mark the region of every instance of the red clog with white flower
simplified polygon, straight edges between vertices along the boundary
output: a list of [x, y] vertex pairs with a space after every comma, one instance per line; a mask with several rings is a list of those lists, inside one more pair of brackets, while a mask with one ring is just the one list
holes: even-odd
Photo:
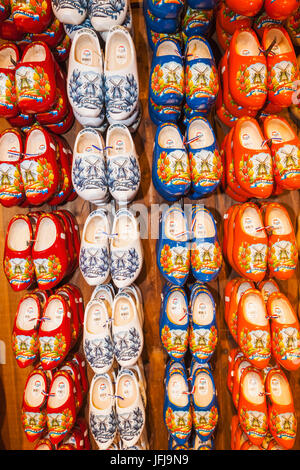
[[26, 294], [19, 302], [14, 322], [12, 337], [12, 347], [17, 363], [20, 368], [24, 368], [34, 363], [38, 357], [39, 347], [38, 332], [39, 322], [42, 312], [41, 304], [37, 295], [33, 294]]
[[32, 258], [32, 251], [31, 246], [33, 238], [32, 226], [28, 217], [24, 215], [16, 215], [11, 220], [8, 226], [6, 235], [3, 262], [4, 271], [8, 281], [14, 291], [21, 291], [30, 287], [35, 280], [34, 270], [34, 266]]
[[26, 2], [18, 0], [11, 0], [11, 14], [14, 22], [17, 27], [25, 32], [30, 33], [39, 33], [45, 30], [49, 24], [52, 17], [52, 13], [51, 0], [44, 0], [40, 1], [34, 0], [26, 0]]
[[16, 45], [10, 42], [0, 45], [0, 116], [6, 118], [13, 118], [19, 113], [17, 95], [16, 91], [15, 74], [16, 67], [19, 60], [19, 51]]
[[24, 113], [33, 114], [48, 111], [54, 105], [56, 94], [55, 61], [49, 48], [44, 42], [35, 42], [28, 45], [24, 51], [21, 60], [17, 65], [15, 74], [16, 80], [16, 90], [19, 108]]
[[75, 397], [76, 389], [72, 378], [67, 371], [58, 370], [58, 371], [54, 373], [49, 392], [49, 396], [47, 404], [47, 425], [50, 439], [52, 443], [58, 445], [71, 430], [75, 423], [76, 419], [76, 408]]
[[40, 361], [44, 370], [51, 370], [59, 366], [65, 358], [70, 349], [71, 343], [71, 315], [68, 304], [62, 296], [57, 294], [53, 294], [49, 298], [46, 303], [41, 321], [39, 332]]
[[0, 203], [5, 207], [10, 207], [19, 205], [25, 200], [25, 194], [20, 168], [20, 163], [23, 150], [22, 134], [16, 129], [12, 129], [8, 128], [0, 133]]

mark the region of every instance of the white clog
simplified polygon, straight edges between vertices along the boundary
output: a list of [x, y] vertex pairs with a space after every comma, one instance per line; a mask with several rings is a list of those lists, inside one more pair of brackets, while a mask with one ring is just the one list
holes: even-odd
[[86, 28], [82, 28], [76, 32], [72, 42], [69, 59], [67, 82], [67, 87], [68, 97], [73, 110], [81, 116], [90, 117], [99, 117], [104, 104], [103, 85], [103, 61], [102, 52], [97, 34], [93, 30]]
[[61, 23], [66, 23], [70, 24], [77, 25], [81, 24], [85, 19], [87, 14], [87, 0], [51, 0], [52, 7], [54, 14]]
[[127, 12], [128, 6], [128, 0], [101, 0], [103, 1], [95, 0], [89, 0], [89, 16], [92, 25], [96, 31], [106, 31], [116, 25], [121, 25], [125, 20]]
[[95, 128], [101, 133], [105, 132], [101, 130], [105, 120], [105, 110], [103, 107], [98, 117], [90, 117], [82, 116], [78, 113], [75, 111], [73, 111], [75, 119], [84, 127], [88, 127]]
[[[134, 38], [134, 31], [133, 22], [132, 11], [130, 3], [128, 3], [128, 6], [126, 16], [124, 21], [121, 26], [125, 27], [130, 33], [133, 38]], [[110, 30], [100, 31], [101, 38], [102, 38], [104, 42], [106, 42], [109, 31]]]
[[137, 193], [140, 185], [141, 175], [140, 168], [135, 147], [131, 134], [126, 126], [121, 124], [117, 124], [109, 126], [106, 136], [106, 145], [107, 151], [106, 155], [107, 167], [107, 181], [109, 192], [114, 199], [120, 203], [132, 202]]
[[127, 29], [121, 26], [116, 26], [110, 30], [106, 40], [104, 70], [104, 87], [106, 111], [110, 118], [118, 122], [128, 118], [133, 112], [137, 108], [139, 95], [139, 84], [136, 55], [136, 52], [132, 37]]
[[97, 209], [90, 214], [86, 220], [82, 235], [79, 260], [79, 268], [85, 280], [89, 285], [94, 286], [105, 283], [109, 277], [110, 267], [109, 242], [110, 230], [109, 221], [106, 212], [100, 209]]

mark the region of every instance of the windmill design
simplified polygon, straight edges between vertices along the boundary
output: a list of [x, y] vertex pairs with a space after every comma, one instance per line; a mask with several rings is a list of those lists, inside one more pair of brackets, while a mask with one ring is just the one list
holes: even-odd
[[207, 412], [197, 413], [197, 421], [200, 426], [204, 426], [208, 423], [209, 419], [210, 412], [208, 410]]
[[253, 76], [253, 84], [258, 85], [259, 85], [263, 84], [264, 80], [265, 65], [261, 65], [261, 66], [258, 70], [258, 67], [257, 69], [258, 63], [257, 66], [253, 66], [252, 69], [254, 73]]
[[30, 338], [31, 337], [21, 336], [19, 337], [18, 338], [18, 346], [20, 351], [25, 351], [29, 350], [29, 346]]
[[13, 269], [14, 274], [19, 275], [23, 274], [23, 260], [16, 260], [12, 259], [11, 261], [12, 267], [12, 271]]
[[204, 66], [203, 70], [198, 68], [202, 65], [200, 63], [199, 67], [197, 66], [194, 68], [197, 73], [195, 80], [197, 82], [199, 82], [199, 86], [208, 86], [208, 80], [206, 75], [209, 70], [209, 68], [208, 66]]
[[22, 169], [24, 173], [24, 175], [25, 183], [30, 185], [36, 181], [36, 171], [34, 170], [33, 169], [36, 164], [34, 163], [36, 162], [30, 162], [27, 168], [22, 165]]
[[282, 329], [282, 334], [284, 343], [286, 346], [286, 348], [291, 349], [297, 348], [297, 330], [293, 328], [290, 327], [283, 330]]
[[114, 261], [116, 264], [115, 269], [118, 270], [125, 270], [126, 266], [126, 262], [124, 258], [124, 254], [123, 253], [120, 255], [117, 253], [115, 253], [115, 257]]
[[122, 88], [121, 88], [124, 81], [124, 80], [122, 77], [117, 84], [115, 81], [111, 79], [109, 79], [109, 80], [112, 85], [112, 89], [111, 93], [112, 95], [112, 99], [121, 100], [122, 98], [122, 93], [123, 95]]
[[48, 418], [50, 422], [50, 426], [51, 428], [60, 427], [61, 425], [61, 415], [59, 414], [48, 414], [47, 417]]
[[200, 163], [200, 172], [202, 173], [207, 172], [211, 172], [213, 166], [210, 160], [211, 160], [212, 155], [213, 154], [209, 153], [205, 156], [199, 158], [201, 158]]
[[47, 260], [35, 260], [34, 263], [35, 263], [35, 267], [39, 275], [43, 275], [47, 274], [48, 270], [48, 266], [45, 264], [49, 261]]
[[282, 153], [286, 156], [284, 158], [285, 160], [285, 164], [286, 168], [297, 167], [298, 165], [297, 158], [294, 153], [295, 149], [295, 147], [291, 147], [290, 151], [285, 151], [287, 150], [282, 149]]
[[202, 246], [201, 248], [202, 254], [202, 261], [205, 262], [211, 262], [212, 260], [211, 250], [211, 246], [205, 247]]
[[175, 152], [174, 152], [170, 154], [170, 156], [174, 161], [175, 159], [174, 167], [173, 171], [176, 172], [176, 171], [183, 172], [185, 171], [185, 163], [184, 159], [186, 156], [184, 152], [180, 152], [179, 154]]
[[197, 345], [200, 346], [204, 346], [208, 343], [208, 339], [209, 331], [207, 330], [195, 330], [195, 334], [197, 337]]
[[178, 64], [172, 67], [167, 65], [166, 64], [165, 68], [168, 72], [167, 77], [167, 83], [177, 83], [178, 81], [178, 69], [181, 69], [181, 66]]
[[253, 247], [254, 252], [255, 250], [254, 257], [254, 263], [263, 263], [264, 261], [264, 247], [259, 248], [254, 246]]
[[127, 175], [127, 171], [126, 168], [128, 161], [127, 159], [124, 159], [123, 162], [119, 161], [114, 161], [114, 164], [118, 167], [117, 171], [117, 175], [116, 178], [121, 180], [126, 179]]
[[117, 345], [119, 350], [121, 351], [123, 350], [127, 350], [129, 346], [127, 336], [127, 332], [123, 332], [116, 335], [117, 342], [116, 340], [116, 343]]
[[27, 420], [29, 426], [36, 427], [38, 423], [38, 414], [36, 413], [27, 412], [26, 414]]
[[293, 430], [294, 418], [292, 414], [282, 414], [284, 415], [280, 415], [282, 427], [284, 430], [285, 431], [291, 431]]
[[42, 349], [42, 351], [43, 353], [52, 352], [53, 348], [53, 346], [54, 338], [50, 337], [42, 337], [39, 339]]
[[128, 434], [129, 431], [131, 431], [132, 425], [131, 418], [131, 414], [121, 414], [119, 415], [118, 416], [119, 424], [121, 432], [124, 433]]
[[287, 70], [290, 65], [288, 62], [285, 66], [280, 64], [277, 64], [277, 68], [279, 69], [279, 80], [277, 80], [281, 83], [289, 82], [290, 80], [290, 71]]
[[173, 331], [173, 333], [174, 345], [181, 346], [183, 343], [183, 338], [184, 332], [179, 332]]
[[100, 176], [99, 173], [99, 169], [98, 165], [100, 161], [101, 162], [100, 158], [99, 158], [93, 162], [87, 159], [86, 160], [87, 165], [86, 172], [87, 177], [93, 178], [97, 178], [96, 179]]
[[175, 248], [174, 247], [175, 258], [174, 262], [175, 266], [180, 267], [182, 267], [184, 264], [184, 255], [185, 253], [181, 251], [182, 252], [177, 252], [179, 251]]
[[178, 427], [185, 427], [186, 425], [186, 413], [184, 412], [176, 412], [174, 413], [175, 417], [176, 423]]
[[258, 176], [263, 177], [265, 177], [269, 172], [269, 156], [267, 155], [262, 161], [257, 159], [256, 160], [257, 164], [258, 162], [257, 172]]
[[279, 250], [279, 260], [282, 261], [288, 261], [289, 259], [289, 253], [288, 246], [289, 248], [289, 243], [287, 243], [283, 246], [278, 246]]
[[256, 427], [261, 427], [262, 425], [262, 418], [261, 414], [258, 414], [254, 412], [250, 415], [251, 422], [251, 426]]
[[263, 331], [253, 331], [252, 334], [252, 338], [254, 345], [254, 347], [260, 349], [265, 347], [266, 342], [266, 338], [267, 332]]
[[86, 72], [83, 76], [86, 81], [86, 82], [83, 87], [85, 91], [85, 96], [88, 98], [94, 98], [98, 95], [97, 94], [99, 88], [99, 84], [97, 83], [99, 80], [99, 74], [96, 74], [92, 76]]
[[5, 170], [4, 170], [1, 165], [0, 169], [0, 173], [1, 183], [2, 186], [11, 185], [12, 183], [11, 179], [12, 179], [9, 173], [10, 173], [11, 168], [9, 167]]

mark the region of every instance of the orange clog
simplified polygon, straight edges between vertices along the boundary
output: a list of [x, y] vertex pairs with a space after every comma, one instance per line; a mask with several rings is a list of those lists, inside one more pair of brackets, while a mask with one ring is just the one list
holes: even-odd
[[297, 430], [297, 420], [294, 407], [293, 397], [289, 383], [283, 371], [279, 369], [272, 369], [267, 376], [265, 385], [269, 403], [268, 410], [269, 428], [272, 435], [278, 444], [285, 449], [290, 449], [294, 446]]
[[261, 372], [250, 366], [250, 367], [245, 368], [242, 374], [240, 382], [240, 394], [238, 412], [240, 423], [243, 430], [251, 443], [257, 446], [261, 445], [268, 430], [267, 407], [263, 377]]
[[247, 16], [248, 17], [252, 17], [256, 15], [261, 9], [263, 5], [263, 0], [251, 0], [240, 2], [242, 1], [236, 0], [225, 0], [228, 7], [235, 12], [241, 15]]
[[228, 243], [228, 225], [231, 215], [234, 210], [235, 209], [239, 208], [239, 204], [233, 204], [233, 205], [229, 207], [229, 208], [225, 213], [223, 217], [224, 220], [223, 225], [223, 253], [226, 259], [229, 261], [227, 257]]
[[233, 348], [235, 349], [231, 349], [229, 354], [228, 357], [228, 362], [227, 381], [227, 387], [230, 393], [232, 393], [233, 387], [233, 369], [235, 362], [236, 358], [241, 354], [242, 354], [239, 349], [240, 348]]
[[243, 203], [248, 201], [248, 197], [246, 198], [241, 196], [236, 193], [228, 186], [227, 187], [225, 191], [226, 194], [233, 199], [238, 202], [242, 202]]
[[264, 119], [263, 126], [263, 130], [265, 138], [271, 141], [271, 150], [273, 161], [275, 182], [283, 189], [289, 190], [298, 189], [300, 188], [300, 140], [288, 122], [283, 117], [271, 115]]
[[246, 443], [249, 442], [247, 435], [244, 432], [240, 424], [239, 425], [236, 430], [235, 443], [235, 450], [242, 450], [242, 446]]
[[[268, 98], [273, 104], [285, 107], [289, 107], [292, 103], [292, 96], [294, 92], [293, 83], [299, 78], [299, 71], [296, 56], [292, 42], [287, 32], [281, 25], [265, 28], [262, 40], [262, 46], [265, 51], [269, 50], [267, 56], [268, 82]], [[275, 43], [271, 49], [270, 48], [274, 41]]]
[[244, 442], [240, 449], [242, 451], [256, 451], [261, 450], [263, 449], [259, 446], [255, 445], [248, 440], [245, 442]]
[[271, 333], [272, 355], [281, 366], [289, 371], [296, 370], [300, 367], [300, 326], [298, 318], [290, 302], [286, 296], [279, 292], [274, 292], [269, 297], [267, 304], [267, 309], [269, 317], [271, 320]]
[[259, 282], [263, 280], [266, 274], [267, 266], [268, 238], [264, 226], [261, 214], [257, 206], [252, 203], [246, 203], [241, 205], [235, 216], [234, 225], [234, 238], [233, 261], [237, 267], [242, 276], [254, 281]]
[[240, 388], [240, 382], [242, 374], [245, 369], [246, 368], [251, 366], [251, 364], [246, 358], [241, 351], [234, 364], [233, 373], [233, 384], [232, 397], [235, 408], [238, 409], [239, 404]]
[[251, 364], [259, 369], [267, 368], [271, 355], [270, 323], [268, 319], [266, 306], [262, 295], [260, 291], [255, 289], [248, 289], [241, 298], [238, 308], [238, 324], [237, 331], [238, 343], [242, 351]]
[[218, 42], [218, 43], [224, 51], [229, 47], [232, 36], [232, 35], [225, 31], [222, 27], [220, 22], [220, 18], [217, 14], [216, 19], [216, 34]]
[[238, 278], [232, 289], [231, 295], [228, 312], [227, 323], [229, 329], [232, 335], [236, 342], [238, 342], [237, 328], [238, 324], [238, 309], [239, 303], [243, 295], [247, 290], [251, 289], [255, 289], [255, 286], [253, 282], [243, 278]]
[[267, 98], [267, 66], [266, 59], [261, 49], [257, 36], [253, 30], [249, 28], [235, 31], [230, 42], [228, 66], [229, 88], [232, 96], [235, 101], [243, 107], [258, 110], [262, 108]]
[[229, 132], [226, 140], [225, 151], [225, 168], [227, 184], [235, 194], [247, 199], [250, 197], [249, 193], [243, 190], [239, 184], [236, 177], [234, 169], [234, 160], [233, 147], [233, 143], [232, 138], [233, 140], [234, 126]]
[[269, 203], [265, 212], [264, 223], [265, 227], [269, 228], [270, 232], [268, 239], [268, 264], [270, 277], [273, 277], [284, 280], [289, 279], [295, 272], [298, 261], [298, 249], [294, 229], [288, 213], [284, 206], [278, 203]]
[[233, 35], [237, 29], [248, 28], [252, 27], [252, 18], [245, 16], [239, 14], [232, 10], [227, 6], [225, 1], [221, 1], [217, 13], [217, 18], [219, 19], [219, 23], [222, 29], [228, 34]]
[[258, 287], [262, 294], [264, 299], [265, 303], [267, 303], [269, 296], [274, 292], [280, 292], [279, 286], [277, 284], [274, 279], [265, 279], [265, 280], [259, 283], [258, 286]]
[[235, 205], [232, 211], [228, 220], [227, 239], [228, 240], [227, 245], [227, 252], [226, 250], [227, 259], [232, 268], [238, 273], [236, 274], [242, 275], [235, 262], [233, 258], [233, 246], [235, 242], [235, 221], [236, 215], [240, 209], [240, 205]]
[[271, 153], [269, 148], [265, 141], [263, 134], [258, 123], [254, 118], [248, 117], [242, 117], [235, 125], [233, 135], [233, 149], [235, 174], [238, 182], [243, 190], [247, 192], [252, 196], [258, 198], [267, 198], [271, 196], [273, 189], [273, 173]]
[[295, 0], [265, 0], [264, 4], [264, 8], [266, 12], [271, 18], [283, 21], [284, 20], [285, 20], [296, 11], [299, 4], [299, 1]]
[[239, 419], [237, 415], [235, 415], [232, 417], [231, 424], [231, 450], [235, 450], [236, 444], [236, 432], [237, 428], [239, 425]]

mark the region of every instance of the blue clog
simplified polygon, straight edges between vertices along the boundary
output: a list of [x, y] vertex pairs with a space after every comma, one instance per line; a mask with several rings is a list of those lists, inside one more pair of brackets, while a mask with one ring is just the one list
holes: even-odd
[[211, 438], [206, 441], [201, 440], [197, 434], [195, 434], [192, 440], [191, 447], [192, 450], [213, 450], [215, 449], [214, 440]]
[[147, 4], [150, 11], [153, 15], [160, 18], [169, 19], [175, 19], [179, 17], [184, 6], [184, 0], [147, 0]]
[[160, 33], [165, 33], [170, 34], [175, 33], [179, 30], [180, 24], [180, 18], [161, 18], [153, 15], [148, 7], [148, 1], [144, 0], [143, 5], [143, 9], [145, 21], [147, 26], [153, 31]]
[[205, 442], [210, 439], [217, 425], [219, 414], [219, 409], [217, 399], [216, 389], [213, 376], [211, 370], [198, 364], [194, 367], [191, 381], [192, 391], [193, 427], [200, 439]]
[[186, 136], [191, 171], [192, 187], [192, 193], [190, 197], [193, 199], [197, 199], [212, 193], [217, 188], [221, 181], [223, 170], [222, 163], [215, 134], [212, 127], [207, 119], [200, 117], [194, 117], [189, 122], [187, 127]]
[[192, 291], [190, 303], [190, 324], [189, 347], [194, 359], [201, 364], [206, 363], [210, 360], [215, 351], [218, 339], [218, 333], [216, 321], [216, 308], [214, 298], [206, 286], [200, 286], [200, 285]]
[[213, 17], [213, 10], [206, 10], [194, 9], [188, 6], [182, 21], [182, 29], [184, 33], [187, 37], [196, 36], [194, 35], [207, 36], [209, 33], [211, 28]]
[[180, 42], [181, 44], [182, 40], [182, 36], [181, 31], [180, 31], [173, 33], [167, 34], [169, 33], [156, 32], [152, 30], [151, 29], [148, 24], [146, 20], [146, 27], [148, 44], [153, 52], [155, 48], [155, 46], [158, 40], [164, 37], [172, 38]]
[[149, 95], [148, 101], [148, 105], [149, 115], [153, 123], [157, 126], [166, 122], [172, 122], [176, 123], [180, 119], [181, 113], [181, 106], [165, 105], [156, 105], [153, 101]]
[[187, 442], [181, 445], [176, 442], [172, 437], [169, 437], [168, 442], [168, 450], [186, 450], [184, 451], [189, 450], [189, 443]]
[[171, 38], [161, 38], [156, 44], [152, 60], [149, 82], [149, 95], [156, 105], [170, 105], [181, 106], [184, 96], [184, 69], [181, 50], [179, 42]]
[[219, 89], [219, 83], [217, 70], [212, 50], [207, 40], [200, 36], [192, 36], [188, 38], [185, 47], [185, 54], [186, 58], [185, 67], [185, 88], [187, 105], [194, 110], [209, 110], [215, 102]]
[[197, 280], [204, 282], [208, 282], [214, 280], [219, 274], [222, 264], [222, 252], [218, 238], [216, 224], [212, 214], [202, 205], [194, 205], [192, 208], [192, 216], [191, 233], [193, 231], [191, 247], [191, 261], [192, 273]]
[[192, 413], [190, 396], [186, 370], [183, 362], [170, 360], [166, 366], [165, 377], [165, 388], [164, 407], [163, 411], [164, 421], [170, 435], [171, 439], [175, 440], [177, 444], [184, 445], [188, 440], [191, 434], [192, 428]]
[[157, 241], [157, 261], [158, 267], [161, 273], [166, 280], [177, 286], [183, 286], [187, 279], [189, 273], [190, 263], [190, 253], [189, 240], [188, 225], [186, 217], [183, 211], [179, 206], [173, 205], [165, 210], [161, 216], [160, 225], [159, 238]]
[[152, 170], [152, 177], [153, 183], [156, 189], [162, 197], [169, 201], [175, 201], [188, 194], [191, 185], [190, 166], [186, 149], [183, 141], [183, 137], [177, 125], [173, 123], [164, 123], [157, 127], [153, 151]]
[[216, 5], [218, 0], [187, 0], [187, 5], [192, 8], [194, 9], [198, 9], [209, 10], [214, 9]]
[[163, 292], [160, 313], [159, 327], [161, 340], [164, 347], [169, 356], [175, 360], [183, 358], [188, 350], [189, 328], [188, 300], [185, 290], [181, 287], [167, 284]]

